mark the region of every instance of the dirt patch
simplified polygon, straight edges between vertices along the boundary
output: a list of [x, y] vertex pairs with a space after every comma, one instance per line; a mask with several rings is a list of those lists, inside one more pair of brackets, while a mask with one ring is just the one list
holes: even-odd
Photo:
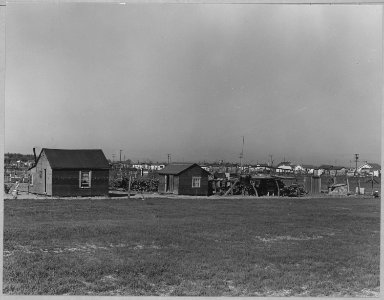
[[14, 251], [3, 250], [3, 256], [6, 257], [10, 256], [14, 254]]
[[253, 293], [252, 296], [271, 296], [276, 297], [289, 296], [293, 295], [293, 291], [290, 289], [274, 290], [264, 289], [266, 290], [261, 290], [263, 291]]
[[118, 279], [113, 275], [108, 275], [104, 276], [101, 280], [102, 282], [109, 283], [113, 283], [117, 281]]
[[380, 291], [371, 290], [367, 289], [363, 289], [361, 292], [361, 296], [372, 297], [379, 297], [380, 295]]
[[259, 236], [255, 236], [255, 239], [259, 240], [263, 242], [274, 242], [287, 240], [288, 241], [300, 241], [323, 239], [323, 236], [316, 235], [308, 236], [304, 235], [296, 237], [295, 237], [288, 235], [286, 236], [267, 236], [263, 237]]
[[4, 257], [12, 256], [16, 252], [31, 253], [53, 253], [57, 254], [74, 252], [78, 252], [91, 253], [100, 250], [109, 250], [115, 248], [129, 248], [134, 250], [153, 249], [157, 250], [162, 248], [155, 244], [144, 245], [142, 244], [126, 244], [122, 243], [116, 244], [110, 244], [107, 246], [102, 246], [88, 243], [81, 245], [77, 244], [70, 247], [65, 247], [43, 248], [34, 248], [26, 246], [20, 245], [15, 246], [15, 250], [4, 250], [3, 253]]
[[132, 249], [139, 250], [144, 249], [144, 245], [139, 244], [137, 245]]

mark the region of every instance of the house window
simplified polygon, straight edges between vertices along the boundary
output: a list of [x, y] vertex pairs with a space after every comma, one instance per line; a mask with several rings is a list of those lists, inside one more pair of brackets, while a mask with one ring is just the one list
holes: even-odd
[[201, 178], [202, 177], [192, 177], [192, 188], [200, 188]]
[[90, 188], [91, 186], [91, 171], [80, 171], [79, 174], [79, 187], [82, 188]]

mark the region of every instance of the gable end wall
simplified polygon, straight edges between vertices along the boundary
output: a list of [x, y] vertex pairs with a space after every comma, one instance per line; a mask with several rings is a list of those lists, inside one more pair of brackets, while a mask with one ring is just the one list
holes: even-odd
[[[208, 194], [208, 175], [205, 170], [204, 170], [198, 166], [195, 166], [179, 174], [179, 185], [178, 194], [182, 195], [186, 195], [207, 196]], [[193, 176], [200, 177], [201, 177], [201, 183], [200, 188], [192, 188], [192, 177], [195, 177]]]

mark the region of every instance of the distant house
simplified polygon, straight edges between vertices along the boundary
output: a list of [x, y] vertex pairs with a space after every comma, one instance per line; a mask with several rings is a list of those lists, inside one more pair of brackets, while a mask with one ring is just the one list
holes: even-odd
[[304, 164], [300, 166], [304, 169], [304, 173], [309, 174], [314, 174], [314, 169], [315, 171], [316, 167], [312, 165], [311, 165]]
[[335, 176], [340, 175], [346, 175], [347, 171], [347, 168], [346, 168], [342, 166], [333, 166], [332, 168], [331, 175]]
[[322, 164], [324, 165], [320, 165], [317, 170], [318, 170], [318, 175], [331, 175], [332, 165]]
[[210, 173], [205, 170], [198, 165], [194, 163], [171, 163], [161, 170], [157, 172], [160, 176], [158, 189], [159, 193], [169, 193], [181, 195], [208, 195], [208, 176]]
[[157, 163], [155, 164], [151, 164], [149, 168], [151, 169], [149, 170], [156, 171], [163, 169], [165, 166], [165, 164], [161, 164]]
[[225, 163], [224, 165], [225, 167], [224, 172], [226, 173], [230, 173], [235, 174], [239, 172], [239, 166], [237, 164], [233, 163]]
[[298, 164], [293, 166], [294, 173], [299, 174], [314, 174], [317, 167], [313, 166], [314, 165], [302, 164]]
[[210, 172], [211, 171], [211, 167], [209, 165], [205, 164], [206, 165], [200, 165], [201, 167], [202, 168], [207, 171]]
[[379, 164], [375, 163], [370, 163], [366, 162], [366, 163], [357, 168], [358, 173], [363, 174], [367, 174], [379, 177], [381, 173], [381, 167]]
[[109, 175], [109, 164], [102, 150], [84, 149], [86, 150], [74, 150], [52, 149], [43, 148], [35, 161], [35, 165], [29, 169], [30, 180], [29, 189], [30, 193], [43, 194], [53, 196], [87, 196], [108, 195]]
[[331, 176], [344, 175], [346, 174], [347, 170], [345, 167], [341, 166], [337, 166], [329, 165], [325, 164], [318, 167], [319, 175], [327, 175]]
[[292, 166], [292, 167], [295, 174], [301, 174], [305, 172], [305, 171], [304, 167], [300, 164], [299, 164]]
[[145, 169], [146, 169], [146, 170], [150, 168], [150, 165], [146, 163], [143, 162], [143, 163], [132, 164], [132, 167], [140, 170]]
[[271, 170], [271, 166], [267, 165], [269, 164], [264, 163], [260, 163], [255, 166], [254, 171], [259, 172], [270, 172]]
[[276, 173], [292, 173], [293, 171], [293, 167], [291, 163], [289, 162], [282, 162], [278, 164], [276, 168]]
[[136, 164], [132, 164], [132, 167], [137, 169], [140, 170], [146, 170], [157, 171], [163, 169], [165, 166], [165, 164], [159, 163], [138, 163]]

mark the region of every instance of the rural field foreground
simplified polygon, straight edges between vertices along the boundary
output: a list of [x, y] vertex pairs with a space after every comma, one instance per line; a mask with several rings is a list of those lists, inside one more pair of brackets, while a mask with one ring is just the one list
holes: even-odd
[[4, 200], [4, 249], [3, 294], [15, 294], [122, 295], [225, 296], [379, 296], [379, 249], [380, 199], [345, 198], [215, 199], [176, 199], [155, 198], [151, 199], [86, 199], [72, 200], [60, 199]]

